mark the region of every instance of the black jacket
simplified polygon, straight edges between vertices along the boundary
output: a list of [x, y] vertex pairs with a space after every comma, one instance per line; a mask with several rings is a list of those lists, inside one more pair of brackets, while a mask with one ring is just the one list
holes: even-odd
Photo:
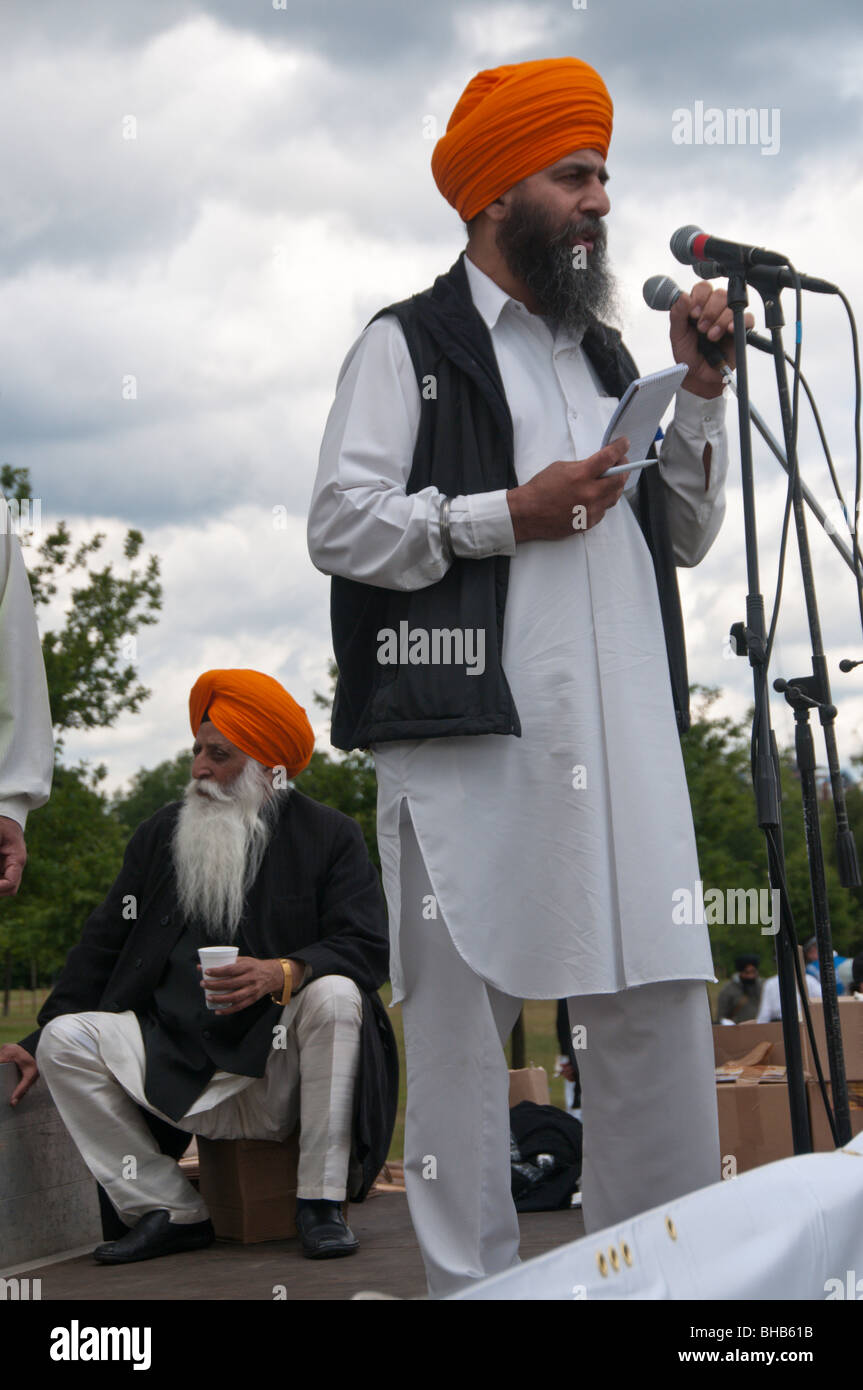
[[[254, 886], [256, 910], [242, 928], [252, 954], [259, 958], [290, 957], [308, 962], [315, 978], [329, 974], [345, 975], [356, 983], [363, 994], [363, 1018], [353, 1146], [363, 1171], [362, 1183], [350, 1194], [354, 1201], [363, 1199], [386, 1158], [395, 1120], [398, 1092], [398, 1060], [393, 1030], [377, 991], [388, 975], [388, 939], [385, 905], [377, 874], [370, 861], [359, 826], [350, 818], [294, 790], [283, 801], [280, 817]], [[180, 804], [173, 802], [141, 825], [129, 841], [120, 873], [103, 903], [87, 919], [79, 944], [70, 951], [58, 983], [38, 1015], [39, 1028], [20, 1043], [35, 1056], [42, 1026], [58, 1015], [96, 1010], [146, 1012], [172, 949], [185, 925], [179, 909], [169, 846]], [[144, 1112], [164, 1151], [175, 1153], [187, 1145], [189, 1137]], [[270, 1009], [277, 1024], [281, 1006], [262, 1002], [252, 1007]], [[264, 1074], [262, 1065], [248, 1074]]]
[[[391, 740], [491, 733], [521, 735], [520, 723], [501, 660], [509, 568], [509, 556], [495, 556], [479, 559], [455, 559], [443, 577], [434, 584], [405, 593], [335, 576], [331, 588], [332, 633], [339, 676], [334, 700], [331, 737], [334, 745], [345, 750]], [[434, 390], [421, 391], [421, 418], [407, 490], [408, 495], [431, 485], [448, 497], [516, 487], [512, 422], [488, 329], [473, 303], [462, 256], [430, 289], [381, 311], [399, 318], [419, 384], [434, 378]], [[646, 469], [638, 485], [638, 518], [653, 560], [661, 608], [677, 722], [681, 732], [689, 725], [688, 675], [675, 564], [665, 508], [665, 484], [655, 469]], [[397, 631], [404, 620], [414, 629], [485, 630], [485, 670], [480, 676], [456, 665], [382, 665], [377, 658], [381, 628]], [[607, 393], [619, 398], [638, 372], [618, 333], [597, 323], [587, 331], [582, 344]]]

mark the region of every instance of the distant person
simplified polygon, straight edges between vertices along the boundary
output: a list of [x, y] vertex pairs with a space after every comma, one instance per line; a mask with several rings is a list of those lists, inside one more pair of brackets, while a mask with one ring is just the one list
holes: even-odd
[[17, 894], [27, 857], [24, 832], [28, 813], [48, 802], [52, 780], [54, 749], [46, 676], [30, 586], [18, 538], [9, 532], [9, 514], [5, 502], [0, 498], [0, 897]]
[[[763, 983], [763, 987], [759, 1009], [756, 1021], [760, 1023], [781, 1021], [782, 1015], [779, 988], [779, 979], [778, 974], [766, 979]], [[820, 1001], [822, 996], [820, 980], [807, 973], [806, 982], [809, 1001]], [[802, 1010], [798, 1001], [798, 1017], [802, 1017]]]
[[[288, 785], [309, 762], [315, 739], [305, 713], [277, 681], [253, 670], [219, 670], [201, 675], [190, 695], [190, 721], [195, 737], [192, 777], [183, 800], [164, 807], [140, 826], [128, 844], [121, 871], [104, 902], [92, 913], [28, 1039], [0, 1048], [0, 1061], [15, 1061], [22, 1075], [13, 1105], [42, 1072], [65, 1125], [111, 1205], [119, 1234], [93, 1252], [99, 1263], [120, 1264], [205, 1247], [215, 1238], [207, 1207], [174, 1161], [195, 1133], [216, 1139], [286, 1139], [300, 1124], [297, 1223], [304, 1255], [314, 1259], [350, 1255], [359, 1247], [340, 1210], [347, 1194], [361, 1200], [386, 1158], [397, 1101], [397, 1065], [392, 1031], [377, 990], [388, 974], [387, 922], [380, 883], [357, 822]], [[235, 962], [207, 973], [213, 1003], [207, 1008], [198, 961], [199, 947], [234, 943], [240, 950]]]
[[[806, 974], [820, 983], [820, 963], [818, 953], [817, 937], [812, 936], [805, 943], [803, 949]], [[846, 963], [847, 958], [841, 956], [834, 950], [833, 954], [834, 968], [836, 975], [836, 987], [837, 997], [845, 993], [845, 982], [840, 973], [841, 967]]]
[[853, 993], [853, 971], [854, 957], [849, 956], [841, 961], [836, 968], [836, 973], [837, 983], [842, 985], [844, 993], [849, 994]]
[[759, 1009], [763, 983], [758, 972], [760, 957], [756, 954], [742, 954], [735, 957], [734, 963], [736, 972], [720, 992], [717, 1009], [717, 1023], [727, 1019], [734, 1024], [755, 1020]]
[[852, 974], [851, 989], [852, 997], [858, 1000], [863, 999], [863, 953], [860, 953], [854, 957], [852, 964]]

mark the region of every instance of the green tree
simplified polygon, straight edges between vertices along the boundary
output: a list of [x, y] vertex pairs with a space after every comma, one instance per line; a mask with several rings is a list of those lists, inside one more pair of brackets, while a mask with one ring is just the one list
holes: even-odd
[[[21, 539], [37, 613], [56, 598], [62, 576], [75, 576], [76, 582], [57, 628], [42, 634], [42, 645], [55, 735], [70, 728], [110, 727], [122, 713], [136, 713], [150, 692], [139, 683], [135, 666], [135, 633], [143, 626], [155, 623], [161, 604], [158, 557], [152, 555], [137, 569], [134, 564], [142, 552], [143, 536], [134, 528], [126, 531], [123, 565], [96, 567], [92, 558], [101, 550], [106, 537], [99, 532], [74, 547], [67, 522], [61, 520], [38, 545], [34, 530], [22, 527]], [[99, 786], [106, 769], [91, 770], [84, 764], [67, 768], [57, 761], [50, 801], [27, 819], [28, 864], [18, 896], [2, 900], [0, 920], [0, 955], [8, 965], [28, 961], [31, 974], [58, 969], [70, 947], [78, 940], [83, 920], [102, 898], [119, 870], [126, 836]], [[15, 516], [34, 516], [28, 471], [4, 465], [0, 469], [0, 494]], [[63, 745], [57, 738], [58, 759]]]
[[192, 758], [191, 750], [178, 752], [173, 759], [165, 760], [152, 769], [141, 768], [133, 777], [128, 792], [115, 800], [113, 812], [120, 825], [130, 834], [144, 821], [165, 805], [181, 799], [191, 776]]
[[[95, 569], [90, 560], [102, 549], [106, 536], [99, 532], [74, 547], [67, 523], [61, 520], [37, 547], [31, 534], [22, 535], [31, 589], [37, 609], [50, 603], [57, 593], [60, 574], [81, 576], [81, 585], [73, 589], [61, 628], [44, 633], [42, 644], [53, 723], [57, 733], [69, 728], [111, 727], [121, 713], [137, 713], [151, 692], [139, 683], [134, 663], [137, 630], [156, 621], [162, 598], [158, 557], [151, 555], [142, 569], [131, 567], [122, 575], [110, 564]], [[0, 490], [5, 501], [20, 505], [31, 500], [29, 471], [4, 465], [0, 469]], [[124, 560], [136, 561], [143, 545], [142, 532], [129, 528], [124, 541]]]
[[[768, 887], [766, 842], [757, 822], [750, 767], [750, 724], [710, 714], [721, 692], [696, 686], [692, 727], [681, 741], [691, 801], [701, 874], [706, 890]], [[810, 883], [800, 793], [792, 749], [780, 750], [783, 833], [788, 891], [799, 942], [813, 933]], [[859, 897], [841, 886], [835, 862], [832, 802], [820, 806], [828, 901], [834, 946], [844, 954], [860, 936], [863, 919]], [[745, 950], [760, 953], [762, 974], [773, 974], [774, 946], [772, 935], [762, 935], [760, 925], [714, 924], [709, 927], [717, 975], [731, 975], [734, 955]], [[848, 800], [863, 821], [863, 803], [851, 787]]]
[[360, 752], [350, 753], [338, 758], [331, 757], [328, 753], [315, 751], [308, 767], [294, 782], [298, 790], [356, 819], [362, 830], [370, 856], [379, 870], [380, 866], [376, 833], [376, 779], [371, 755]]
[[28, 863], [18, 895], [5, 900], [0, 922], [0, 953], [14, 964], [27, 965], [29, 975], [51, 973], [60, 968], [69, 949], [78, 941], [85, 918], [104, 897], [119, 869], [127, 836], [108, 812], [108, 799], [98, 786], [107, 772], [103, 766], [91, 771], [83, 765], [70, 768], [57, 766], [49, 802], [29, 817], [27, 827]]
[[[315, 751], [308, 766], [295, 781], [297, 788], [307, 795], [339, 810], [357, 820], [362, 830], [368, 851], [373, 862], [380, 872], [376, 827], [377, 782], [372, 755], [361, 750], [333, 757], [329, 753]], [[328, 664], [329, 694], [313, 693], [314, 704], [331, 712], [338, 672], [335, 661]]]

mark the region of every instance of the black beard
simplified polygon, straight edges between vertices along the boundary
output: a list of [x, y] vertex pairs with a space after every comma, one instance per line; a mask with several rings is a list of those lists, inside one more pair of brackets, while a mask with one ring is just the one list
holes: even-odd
[[[617, 287], [608, 267], [606, 228], [602, 222], [591, 219], [568, 223], [562, 230], [556, 230], [548, 214], [540, 207], [525, 200], [513, 199], [507, 217], [497, 227], [496, 242], [510, 272], [527, 287], [543, 315], [574, 333], [582, 332], [594, 321], [606, 322], [619, 318]], [[595, 241], [591, 251], [569, 244], [576, 235]], [[579, 251], [587, 263], [580, 266], [574, 256]]]

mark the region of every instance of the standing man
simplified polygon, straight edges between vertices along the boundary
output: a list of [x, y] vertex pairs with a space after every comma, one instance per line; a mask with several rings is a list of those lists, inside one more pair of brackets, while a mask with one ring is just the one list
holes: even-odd
[[717, 1007], [717, 1023], [726, 1019], [736, 1024], [751, 1021], [758, 1018], [764, 984], [758, 970], [760, 958], [757, 954], [744, 953], [735, 957], [734, 963], [736, 972], [720, 992]]
[[678, 734], [688, 723], [688, 684], [675, 566], [698, 564], [719, 531], [727, 464], [721, 378], [697, 352], [696, 325], [729, 354], [726, 296], [702, 282], [670, 314], [673, 357], [688, 367], [658, 467], [605, 479], [600, 475], [625, 457], [626, 441], [598, 448], [616, 402], [637, 372], [617, 333], [602, 324], [615, 298], [605, 259], [606, 179], [613, 106], [599, 74], [578, 59], [561, 58], [483, 71], [468, 84], [432, 157], [435, 183], [468, 226], [468, 250], [431, 289], [379, 314], [348, 354], [327, 426], [308, 525], [312, 560], [331, 576], [334, 645], [339, 672], [331, 736], [337, 748], [373, 747], [379, 785], [378, 833], [390, 914], [393, 999], [403, 1003], [407, 1067], [405, 1170], [410, 1207], [433, 1295], [443, 1295], [516, 1263], [520, 1233], [510, 1194], [508, 1079], [503, 1047], [524, 998], [568, 998], [583, 1090], [585, 1133], [584, 1212], [591, 1231], [720, 1178], [713, 1053], [705, 980], [714, 977], [706, 929], [672, 923], [673, 892], [700, 878]]
[[17, 536], [12, 535], [9, 509], [0, 497], [0, 896], [12, 896], [18, 891], [27, 857], [24, 834], [28, 812], [47, 803], [52, 780], [54, 753], [52, 727], [45, 670], [27, 573]]

